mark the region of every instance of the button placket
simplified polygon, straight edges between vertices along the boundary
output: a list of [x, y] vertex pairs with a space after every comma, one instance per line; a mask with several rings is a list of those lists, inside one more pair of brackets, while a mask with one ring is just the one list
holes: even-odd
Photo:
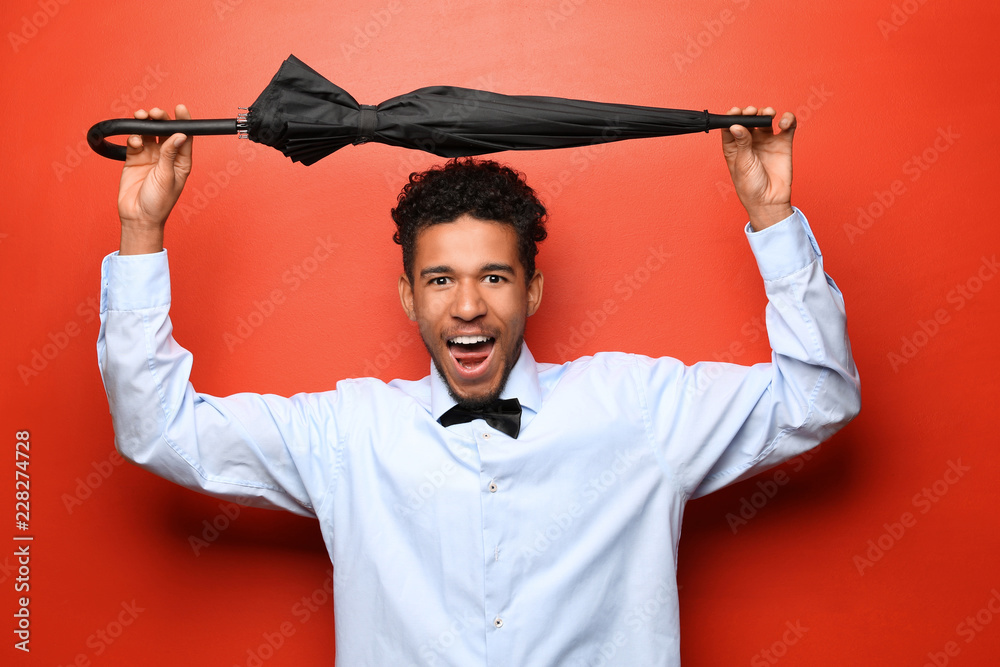
[[[499, 656], [509, 652], [511, 638], [509, 630], [502, 631], [507, 621], [503, 613], [510, 603], [511, 589], [511, 556], [504, 551], [505, 522], [502, 518], [509, 499], [505, 496], [496, 495], [501, 490], [497, 479], [508, 480], [503, 462], [509, 454], [506, 452], [507, 440], [481, 427], [475, 433], [481, 456], [480, 479], [481, 506], [483, 514], [484, 581], [485, 587], [484, 607], [485, 615], [484, 619], [487, 630], [492, 626], [493, 632], [486, 632], [487, 653]], [[491, 666], [499, 663], [490, 660]], [[505, 495], [509, 489], [504, 485]]]

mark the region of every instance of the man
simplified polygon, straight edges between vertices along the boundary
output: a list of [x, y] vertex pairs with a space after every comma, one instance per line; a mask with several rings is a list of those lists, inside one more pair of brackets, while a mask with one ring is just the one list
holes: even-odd
[[[746, 233], [764, 279], [772, 363], [746, 367], [712, 362], [686, 367], [677, 360], [608, 352], [560, 365], [536, 363], [522, 339], [526, 321], [540, 306], [544, 279], [533, 263], [546, 211], [517, 173], [494, 163], [454, 162], [411, 178], [393, 214], [405, 261], [398, 287], [404, 311], [417, 324], [432, 361], [432, 374], [419, 381], [344, 380], [332, 391], [287, 398], [242, 394], [222, 399], [196, 393], [188, 381], [192, 356], [172, 339], [163, 226], [191, 168], [191, 141], [131, 136], [120, 188], [121, 249], [104, 259], [99, 358], [115, 427], [117, 447], [128, 460], [192, 489], [317, 517], [334, 566], [337, 663], [344, 665], [679, 665], [679, 629], [675, 568], [682, 512], [688, 501], [809, 450], [849, 421], [860, 410], [859, 381], [848, 345], [842, 295], [823, 270], [822, 257], [804, 216], [791, 206], [793, 114], [785, 113], [778, 130], [735, 127], [723, 132], [723, 152], [750, 221]], [[158, 108], [136, 117], [168, 118]], [[749, 106], [742, 113], [772, 113]]]

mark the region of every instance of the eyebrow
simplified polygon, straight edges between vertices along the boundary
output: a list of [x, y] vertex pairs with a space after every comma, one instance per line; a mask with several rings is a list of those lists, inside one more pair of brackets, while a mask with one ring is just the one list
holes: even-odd
[[516, 273], [513, 267], [507, 264], [501, 263], [490, 263], [485, 265], [481, 268], [481, 272], [486, 273], [508, 273], [512, 275]]
[[[480, 269], [480, 273], [507, 273], [511, 275], [517, 275], [514, 269], [511, 265], [503, 263], [489, 263], [484, 265]], [[420, 272], [420, 277], [426, 277], [431, 275], [452, 273], [453, 269], [446, 265], [440, 265], [423, 268]]]
[[441, 265], [437, 266], [433, 266], [424, 268], [420, 273], [420, 277], [425, 277], [431, 275], [438, 274], [447, 273], [451, 272], [451, 268], [445, 265]]

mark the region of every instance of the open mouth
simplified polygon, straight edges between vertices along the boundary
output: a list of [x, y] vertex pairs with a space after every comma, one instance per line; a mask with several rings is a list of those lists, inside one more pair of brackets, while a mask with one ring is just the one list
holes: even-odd
[[495, 338], [484, 335], [465, 335], [452, 337], [446, 340], [449, 351], [454, 361], [459, 375], [467, 379], [475, 379], [486, 371], [489, 365], [495, 345]]

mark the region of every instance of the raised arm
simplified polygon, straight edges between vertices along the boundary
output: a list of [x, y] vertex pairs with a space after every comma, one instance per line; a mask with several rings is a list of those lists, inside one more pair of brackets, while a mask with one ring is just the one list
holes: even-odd
[[[102, 265], [101, 305], [98, 359], [115, 431], [115, 445], [125, 458], [145, 469], [188, 488], [248, 504], [282, 509], [313, 516], [326, 494], [331, 471], [335, 470], [337, 392], [285, 397], [250, 394], [217, 397], [196, 392], [189, 380], [194, 356], [175, 341], [169, 312], [171, 297], [167, 252], [163, 247], [164, 226], [191, 170], [191, 140], [177, 134], [159, 142], [155, 137], [130, 136], [118, 199], [122, 231], [120, 252], [106, 256]], [[147, 115], [158, 120], [169, 119], [165, 111], [154, 109]], [[178, 118], [191, 118], [185, 107], [176, 107]], [[135, 117], [147, 117], [142, 110]]]
[[[860, 382], [847, 335], [844, 298], [834, 281], [825, 272], [820, 248], [804, 215], [791, 205], [792, 151], [795, 116], [786, 112], [779, 120], [779, 133], [767, 128], [749, 130], [739, 125], [723, 131], [723, 152], [737, 193], [751, 220], [745, 232], [756, 259], [768, 299], [765, 314], [767, 333], [772, 349], [771, 362], [748, 366], [706, 361], [687, 366], [673, 360], [649, 360], [641, 366], [641, 377], [650, 398], [652, 439], [660, 445], [665, 465], [689, 497], [701, 496], [755, 474], [816, 446], [852, 419], [860, 410]], [[773, 108], [733, 108], [729, 113], [774, 115]]]

